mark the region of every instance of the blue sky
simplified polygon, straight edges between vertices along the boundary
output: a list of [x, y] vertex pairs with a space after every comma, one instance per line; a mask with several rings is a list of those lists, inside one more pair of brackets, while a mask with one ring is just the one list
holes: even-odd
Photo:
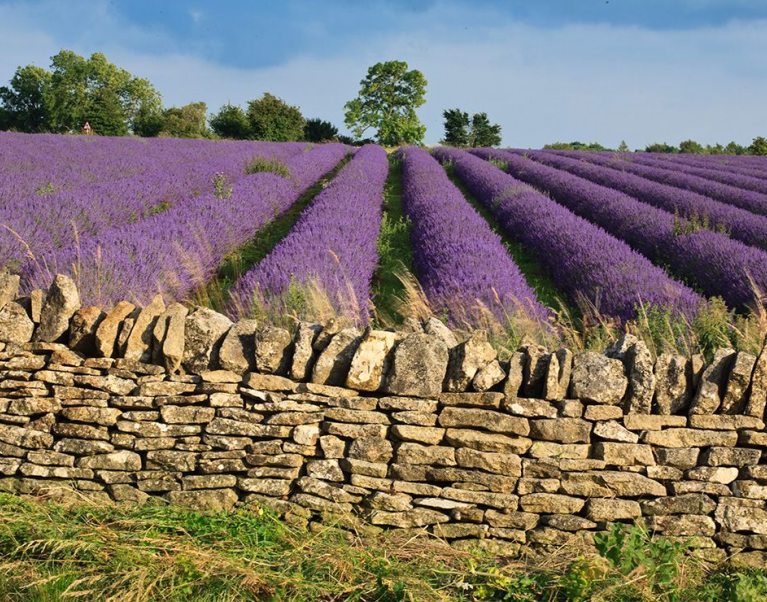
[[436, 143], [442, 134], [441, 110], [457, 106], [471, 112], [484, 111], [503, 126], [505, 145], [536, 147], [555, 140], [596, 140], [615, 146], [624, 138], [633, 148], [655, 141], [677, 142], [687, 137], [710, 143], [734, 139], [744, 144], [767, 130], [767, 0], [427, 0], [199, 1], [165, 0], [0, 0], [0, 82], [9, 79], [18, 64], [48, 65], [49, 57], [63, 47], [85, 54], [103, 50], [112, 61], [152, 80], [168, 105], [204, 100], [213, 111], [226, 101], [242, 104], [268, 90], [301, 107], [306, 116], [319, 116], [343, 126], [343, 104], [355, 95], [368, 66], [380, 60], [401, 59], [423, 71], [429, 81], [426, 105], [418, 112], [427, 126], [427, 142]]

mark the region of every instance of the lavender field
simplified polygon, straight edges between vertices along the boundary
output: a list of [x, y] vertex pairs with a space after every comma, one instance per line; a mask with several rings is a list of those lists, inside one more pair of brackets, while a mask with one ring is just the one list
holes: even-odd
[[24, 292], [47, 287], [56, 273], [68, 273], [78, 282], [85, 304], [111, 305], [124, 298], [144, 305], [160, 292], [167, 302], [197, 299], [199, 290], [216, 285], [222, 265], [266, 233], [274, 222], [287, 219], [287, 234], [271, 241], [262, 257], [242, 266], [222, 298], [222, 307], [235, 318], [250, 317], [256, 307], [311, 320], [310, 288], [319, 292], [339, 317], [361, 326], [390, 311], [382, 306], [383, 271], [398, 263], [404, 280], [412, 278], [432, 312], [455, 323], [473, 323], [491, 316], [500, 323], [515, 315], [551, 327], [563, 311], [627, 323], [651, 311], [691, 323], [714, 302], [742, 316], [762, 313], [767, 282], [767, 159], [752, 157], [440, 148], [431, 151], [408, 146], [388, 155], [376, 144], [357, 148], [336, 144], [280, 143], [5, 134], [0, 134], [0, 267], [20, 275]]

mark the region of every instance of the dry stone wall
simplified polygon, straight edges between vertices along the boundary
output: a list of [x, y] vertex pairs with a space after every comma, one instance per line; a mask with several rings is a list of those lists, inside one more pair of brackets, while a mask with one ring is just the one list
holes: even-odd
[[59, 275], [48, 292], [17, 298], [18, 280], [5, 274], [0, 277], [0, 490], [23, 494], [74, 491], [92, 498], [140, 504], [158, 498], [206, 510], [265, 504], [292, 518], [307, 519], [328, 513], [385, 527], [424, 528], [459, 545], [481, 545], [511, 554], [523, 546], [558, 547], [574, 537], [583, 542], [612, 523], [641, 521], [654, 532], [688, 540], [714, 558], [737, 552], [755, 562], [767, 561], [767, 435], [763, 421], [767, 396], [767, 349], [758, 355], [721, 349], [708, 365], [700, 358], [663, 355], [654, 360], [643, 343], [627, 334], [603, 354], [524, 346], [502, 363], [481, 331], [461, 341], [439, 321], [408, 322], [406, 332], [363, 331], [302, 323], [292, 332], [246, 320], [235, 323], [208, 309], [165, 304], [159, 297], [142, 309], [124, 301], [108, 311], [80, 305], [75, 284]]

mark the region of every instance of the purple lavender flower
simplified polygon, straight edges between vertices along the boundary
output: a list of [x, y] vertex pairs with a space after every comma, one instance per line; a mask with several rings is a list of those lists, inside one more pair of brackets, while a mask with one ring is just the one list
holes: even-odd
[[113, 227], [121, 227], [144, 219], [180, 203], [184, 203], [214, 189], [212, 180], [218, 173], [223, 183], [239, 178], [246, 163], [254, 156], [284, 160], [306, 148], [306, 143], [278, 144], [274, 143], [163, 139], [148, 140], [128, 138], [78, 137], [0, 133], [0, 266], [17, 270], [32, 254], [40, 264], [51, 261], [50, 254], [84, 244], [85, 240]]
[[[120, 299], [131, 298], [144, 305], [158, 291], [168, 299], [182, 300], [194, 289], [205, 284], [215, 273], [224, 257], [252, 238], [260, 228], [292, 205], [308, 187], [340, 161], [347, 152], [347, 146], [329, 143], [296, 153], [284, 162], [291, 172], [290, 180], [273, 173], [240, 174], [231, 184], [231, 195], [222, 199], [212, 192], [205, 192], [176, 203], [166, 211], [132, 223], [116, 225], [81, 240], [78, 245], [65, 247], [46, 254], [43, 261], [28, 261], [21, 270], [26, 289], [37, 286], [48, 287], [53, 273], [59, 272], [72, 274], [78, 282], [83, 300], [88, 304], [108, 305]], [[250, 154], [237, 158], [237, 164], [242, 168]]]
[[507, 151], [491, 149], [477, 149], [474, 153], [486, 159], [496, 158], [505, 162], [511, 175], [535, 187], [580, 216], [604, 228], [607, 232], [624, 241], [657, 264], [666, 265], [681, 279], [695, 285], [708, 296], [722, 296], [731, 307], [742, 308], [755, 302], [752, 281], [760, 291], [767, 291], [767, 253], [731, 239], [722, 234], [705, 230], [691, 231], [686, 221], [677, 219], [673, 214], [643, 203], [619, 191], [595, 184], [585, 179]]
[[477, 317], [478, 303], [491, 311], [500, 320], [520, 309], [536, 319], [545, 320], [549, 313], [539, 302], [516, 264], [505, 249], [499, 236], [492, 231], [486, 222], [470, 205], [449, 179], [440, 164], [423, 149], [412, 147], [399, 150], [402, 161], [403, 191], [403, 208], [412, 223], [411, 238], [415, 271], [427, 297], [435, 310], [448, 312], [453, 321], [471, 320]]
[[615, 160], [605, 157], [586, 159], [586, 155], [576, 155], [581, 158], [573, 158], [564, 154], [545, 151], [511, 151], [526, 155], [549, 166], [565, 170], [596, 183], [621, 191], [646, 203], [688, 218], [698, 217], [708, 219], [712, 225], [725, 228], [731, 237], [741, 241], [748, 245], [767, 249], [767, 216], [757, 215], [743, 209], [717, 201], [692, 191], [665, 184], [638, 175], [633, 171], [644, 170], [659, 172], [663, 170], [628, 165], [621, 169]]
[[585, 302], [596, 307], [601, 313], [625, 320], [634, 318], [639, 304], [661, 306], [691, 317], [703, 301], [696, 293], [668, 276], [665, 272], [634, 251], [625, 243], [609, 235], [602, 229], [575, 215], [549, 198], [478, 157], [456, 149], [439, 148], [434, 151], [440, 160], [453, 162], [457, 174], [470, 190], [491, 212], [508, 235], [525, 244], [548, 270], [556, 283], [576, 302]]
[[288, 235], [276, 245], [269, 255], [238, 281], [230, 294], [229, 313], [234, 317], [242, 317], [250, 312], [255, 297], [267, 304], [281, 304], [291, 284], [319, 286], [339, 313], [357, 323], [367, 323], [369, 315], [370, 284], [377, 265], [377, 240], [381, 224], [383, 191], [388, 172], [388, 161], [385, 151], [377, 145], [368, 145], [361, 148], [354, 157], [336, 176], [327, 188], [320, 193], [303, 213]]
[[[671, 161], [646, 153], [618, 155], [621, 159], [641, 165], [651, 166], [668, 170], [684, 176], [695, 177], [690, 186], [689, 180], [685, 180], [687, 185], [682, 187], [694, 190], [723, 202], [728, 203], [762, 214], [767, 214], [767, 168], [761, 172], [764, 174], [760, 177], [747, 173], [743, 173], [731, 168], [723, 168], [710, 164], [687, 160], [680, 160]], [[754, 193], [744, 195], [743, 191]], [[697, 177], [705, 181], [700, 182]], [[667, 183], [674, 184], [673, 180]]]
[[697, 193], [729, 205], [764, 215], [767, 214], [767, 196], [752, 190], [747, 190], [695, 175], [684, 169], [676, 168], [668, 168], [658, 164], [658, 160], [643, 158], [641, 153], [635, 156], [631, 155], [629, 162], [620, 156], [607, 153], [593, 153], [573, 151], [565, 151], [558, 154], [575, 159], [584, 159], [592, 163], [621, 170], [647, 179]]

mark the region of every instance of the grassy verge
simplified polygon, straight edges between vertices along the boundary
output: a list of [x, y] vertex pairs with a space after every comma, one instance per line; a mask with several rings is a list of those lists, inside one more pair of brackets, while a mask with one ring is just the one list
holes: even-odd
[[229, 291], [237, 280], [259, 262], [287, 235], [302, 213], [351, 158], [348, 154], [338, 165], [304, 193], [291, 207], [259, 230], [253, 239], [225, 258], [215, 278], [208, 283], [205, 288], [196, 292], [192, 297], [191, 302], [209, 307], [218, 311], [222, 311], [228, 298]]
[[461, 551], [429, 535], [370, 529], [346, 530], [331, 525], [291, 526], [260, 507], [228, 513], [203, 513], [162, 505], [123, 507], [108, 505], [61, 505], [0, 494], [0, 599], [6, 601], [45, 602], [70, 599], [109, 601], [261, 600], [452, 601], [572, 601], [601, 600], [607, 602], [651, 601], [660, 602], [763, 600], [767, 595], [767, 573], [759, 570], [710, 569], [684, 552], [684, 544], [652, 537], [637, 527], [602, 536], [593, 552], [568, 549], [522, 562], [506, 560], [475, 550]]
[[395, 325], [402, 322], [403, 318], [398, 309], [405, 293], [402, 275], [412, 274], [412, 251], [410, 241], [411, 223], [404, 215], [402, 204], [402, 191], [401, 168], [399, 161], [394, 154], [389, 154], [390, 167], [388, 178], [385, 186], [382, 224], [378, 242], [379, 264], [372, 281], [372, 295], [376, 310], [376, 321], [380, 325]]

